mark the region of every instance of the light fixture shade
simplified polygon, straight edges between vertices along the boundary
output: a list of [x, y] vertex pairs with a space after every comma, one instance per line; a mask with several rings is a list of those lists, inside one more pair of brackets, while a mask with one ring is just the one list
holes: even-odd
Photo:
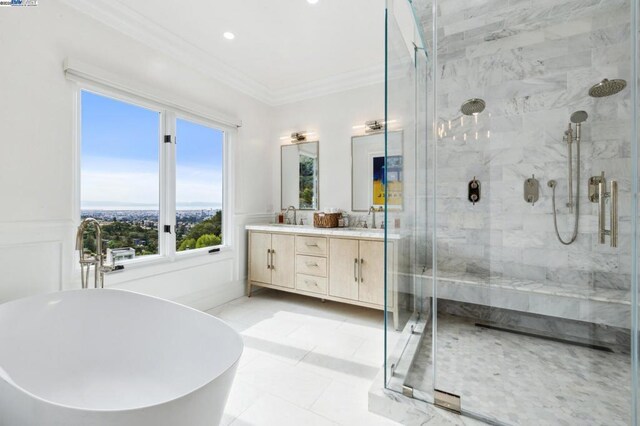
[[371, 120], [365, 122], [365, 131], [366, 133], [370, 133], [379, 132], [384, 130], [386, 124], [384, 120]]
[[297, 143], [306, 141], [307, 137], [307, 133], [305, 132], [295, 132], [291, 134], [291, 142], [293, 143]]

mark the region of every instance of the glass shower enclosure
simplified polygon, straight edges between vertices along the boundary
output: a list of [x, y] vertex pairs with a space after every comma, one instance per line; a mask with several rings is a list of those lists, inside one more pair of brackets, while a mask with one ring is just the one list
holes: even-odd
[[409, 397], [494, 424], [638, 425], [638, 273], [637, 269], [638, 175], [637, 124], [638, 15], [636, 3], [630, 0], [565, 1], [561, 0], [386, 0], [385, 164], [402, 164], [402, 173], [385, 176], [388, 195], [402, 199], [386, 206], [386, 246], [393, 249], [401, 262], [387, 262], [387, 293], [398, 299], [400, 325], [385, 324], [385, 387]]

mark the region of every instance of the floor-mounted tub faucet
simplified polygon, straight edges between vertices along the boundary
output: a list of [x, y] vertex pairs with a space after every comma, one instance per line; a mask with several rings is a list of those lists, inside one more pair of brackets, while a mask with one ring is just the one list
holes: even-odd
[[[87, 218], [82, 221], [77, 230], [76, 239], [76, 249], [79, 253], [79, 261], [81, 269], [81, 280], [83, 289], [88, 288], [89, 277], [91, 267], [94, 266], [94, 288], [104, 288], [104, 274], [110, 272], [123, 269], [123, 265], [115, 265], [115, 261], [109, 265], [104, 265], [104, 256], [102, 253], [102, 231], [100, 223], [95, 218]], [[96, 251], [95, 256], [87, 256], [84, 252], [84, 235], [89, 225], [93, 225], [95, 231]]]

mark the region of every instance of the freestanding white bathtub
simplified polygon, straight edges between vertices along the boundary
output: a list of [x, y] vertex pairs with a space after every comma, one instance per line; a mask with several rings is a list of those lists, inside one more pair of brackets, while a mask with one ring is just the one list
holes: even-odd
[[225, 323], [209, 315], [175, 303], [126, 291], [103, 289], [86, 289], [47, 294], [0, 304], [0, 426], [56, 425], [65, 426], [98, 426], [217, 425], [220, 421], [243, 348], [241, 337]]

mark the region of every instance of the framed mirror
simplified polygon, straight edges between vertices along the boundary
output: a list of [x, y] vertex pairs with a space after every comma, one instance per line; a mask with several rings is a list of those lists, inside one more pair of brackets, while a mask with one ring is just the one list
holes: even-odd
[[403, 204], [403, 162], [402, 143], [403, 135], [402, 131], [388, 131], [388, 161], [386, 173], [387, 181], [385, 181], [385, 137], [384, 132], [352, 137], [352, 211], [368, 211], [371, 206], [378, 207], [385, 205], [385, 194], [389, 197], [388, 210], [402, 210]]
[[285, 145], [281, 146], [281, 208], [285, 209], [289, 206], [293, 206], [300, 210], [317, 210], [319, 205], [319, 146], [318, 141]]

